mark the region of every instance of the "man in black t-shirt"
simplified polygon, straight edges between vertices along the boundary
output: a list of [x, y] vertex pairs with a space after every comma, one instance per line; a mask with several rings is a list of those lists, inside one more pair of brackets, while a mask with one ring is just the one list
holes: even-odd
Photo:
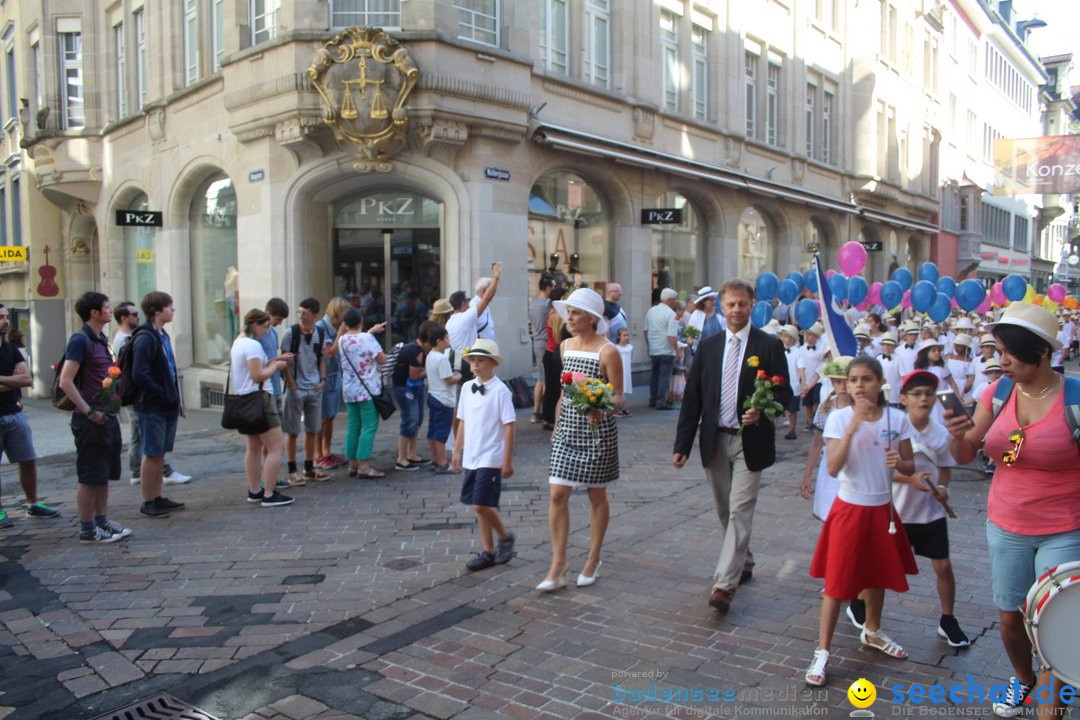
[[[10, 463], [18, 463], [20, 483], [26, 498], [26, 516], [33, 518], [55, 518], [60, 516], [60, 512], [37, 500], [36, 454], [33, 443], [31, 429], [21, 404], [21, 388], [32, 385], [32, 379], [26, 362], [19, 349], [6, 340], [10, 323], [9, 310], [0, 303], [0, 453], [5, 453]], [[9, 527], [13, 524], [6, 511], [0, 505], [0, 528]]]

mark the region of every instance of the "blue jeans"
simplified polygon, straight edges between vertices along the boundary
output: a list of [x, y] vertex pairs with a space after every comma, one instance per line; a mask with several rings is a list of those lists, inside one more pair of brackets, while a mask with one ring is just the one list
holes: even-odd
[[1025, 602], [1030, 587], [1043, 572], [1043, 568], [1052, 568], [1064, 563], [1080, 560], [1080, 529], [1062, 533], [1038, 535], [1021, 535], [1007, 531], [987, 519], [986, 530], [991, 563], [991, 585], [994, 604], [1000, 609], [1006, 611], [1015, 610]]
[[651, 369], [649, 407], [663, 408], [668, 405], [667, 398], [675, 360], [675, 355], [650, 355], [652, 364]]
[[[406, 438], [415, 438], [423, 421], [423, 409], [425, 394], [424, 390], [408, 392], [405, 387], [393, 385], [393, 395], [400, 413], [400, 421], [399, 436]], [[412, 395], [411, 399], [406, 395]]]

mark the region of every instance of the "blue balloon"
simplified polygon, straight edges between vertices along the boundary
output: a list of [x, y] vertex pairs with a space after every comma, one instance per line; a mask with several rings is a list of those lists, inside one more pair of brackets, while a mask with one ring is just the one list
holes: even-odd
[[959, 284], [956, 291], [956, 298], [959, 306], [966, 311], [970, 312], [976, 310], [985, 298], [987, 291], [985, 285], [981, 282], [975, 279], [966, 279]]
[[890, 310], [900, 305], [902, 301], [904, 290], [900, 283], [894, 280], [890, 280], [883, 285], [880, 291], [881, 305]]
[[772, 272], [765, 272], [758, 277], [755, 290], [756, 296], [759, 300], [766, 301], [770, 301], [775, 297], [779, 281], [777, 275]]
[[945, 276], [938, 279], [936, 284], [937, 290], [946, 294], [951, 298], [955, 296], [957, 287], [957, 282], [951, 277]]
[[924, 280], [936, 284], [940, 277], [940, 273], [938, 268], [934, 262], [925, 262], [918, 269], [918, 276], [919, 280]]
[[834, 302], [840, 302], [846, 300], [848, 291], [848, 279], [840, 273], [837, 273], [828, 279], [829, 288], [832, 292]]
[[912, 287], [913, 277], [910, 271], [904, 267], [899, 267], [892, 274], [891, 279], [899, 284], [902, 292], [908, 290]]
[[819, 308], [817, 302], [808, 298], [804, 298], [797, 303], [795, 310], [795, 316], [797, 323], [801, 329], [805, 330], [812, 326], [819, 318]]
[[805, 272], [804, 277], [804, 287], [814, 293], [818, 293], [818, 287], [817, 278], [815, 270], [812, 268]]
[[1027, 290], [1027, 283], [1025, 279], [1018, 274], [1014, 273], [1007, 276], [1002, 282], [1002, 289], [1007, 299], [1011, 301], [1020, 301], [1025, 297]]
[[759, 328], [764, 327], [770, 320], [772, 316], [772, 307], [770, 303], [763, 300], [758, 300], [755, 304], [751, 313], [751, 321], [754, 327]]
[[796, 284], [790, 277], [780, 282], [777, 291], [777, 295], [781, 301], [786, 305], [790, 305], [798, 298], [800, 291]]
[[947, 319], [951, 312], [951, 299], [943, 293], [938, 293], [936, 299], [928, 313], [930, 319], [936, 323], [940, 323]]
[[910, 297], [911, 303], [914, 310], [925, 313], [929, 312], [937, 300], [938, 296], [938, 292], [934, 284], [928, 280], [920, 280], [912, 287]]
[[868, 294], [869, 288], [864, 278], [858, 275], [850, 277], [848, 281], [847, 300], [853, 305], [858, 305], [864, 301]]
[[801, 294], [805, 286], [805, 282], [803, 274], [798, 271], [793, 271], [788, 274], [787, 279], [791, 280], [797, 287], [797, 294]]

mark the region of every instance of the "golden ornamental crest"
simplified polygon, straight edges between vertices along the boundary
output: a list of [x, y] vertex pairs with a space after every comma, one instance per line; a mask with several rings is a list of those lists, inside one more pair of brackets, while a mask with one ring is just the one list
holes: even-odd
[[380, 29], [352, 27], [340, 33], [318, 50], [307, 74], [325, 103], [324, 121], [333, 128], [338, 138], [352, 143], [364, 159], [357, 165], [357, 169], [387, 171], [391, 167], [387, 160], [405, 146], [408, 119], [405, 102], [417, 82], [419, 73], [407, 49]]

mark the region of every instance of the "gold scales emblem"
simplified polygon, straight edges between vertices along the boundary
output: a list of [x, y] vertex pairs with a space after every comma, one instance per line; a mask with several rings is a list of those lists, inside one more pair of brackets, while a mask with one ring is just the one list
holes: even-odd
[[354, 165], [360, 171], [389, 171], [392, 166], [387, 160], [405, 147], [408, 117], [405, 102], [418, 80], [419, 72], [406, 48], [380, 29], [352, 27], [340, 33], [318, 50], [307, 74], [324, 101], [324, 121], [333, 128], [338, 138], [348, 142], [363, 158]]

